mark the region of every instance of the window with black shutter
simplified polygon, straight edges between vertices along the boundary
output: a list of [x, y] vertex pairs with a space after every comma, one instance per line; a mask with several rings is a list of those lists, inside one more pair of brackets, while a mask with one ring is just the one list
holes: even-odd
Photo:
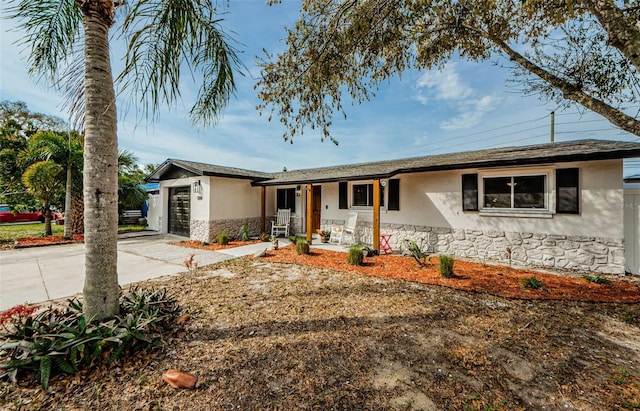
[[579, 169], [577, 168], [556, 169], [556, 209], [557, 213], [575, 214], [579, 214]]
[[290, 209], [291, 213], [295, 213], [296, 193], [295, 195], [296, 188], [287, 188], [285, 189], [277, 189], [277, 209]]
[[462, 174], [462, 187], [463, 207], [463, 211], [479, 211], [478, 202], [478, 174]]

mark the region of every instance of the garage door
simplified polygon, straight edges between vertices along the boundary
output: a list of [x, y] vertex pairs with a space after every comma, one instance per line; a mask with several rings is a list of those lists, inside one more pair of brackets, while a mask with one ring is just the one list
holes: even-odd
[[190, 236], [190, 186], [180, 187], [170, 188], [169, 193], [169, 209], [168, 232], [172, 234], [188, 237]]

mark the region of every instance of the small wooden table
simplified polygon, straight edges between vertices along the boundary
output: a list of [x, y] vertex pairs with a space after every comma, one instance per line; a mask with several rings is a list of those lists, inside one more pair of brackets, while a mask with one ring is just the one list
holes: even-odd
[[389, 243], [392, 234], [381, 233], [380, 236], [380, 253], [387, 253], [392, 252], [392, 248]]

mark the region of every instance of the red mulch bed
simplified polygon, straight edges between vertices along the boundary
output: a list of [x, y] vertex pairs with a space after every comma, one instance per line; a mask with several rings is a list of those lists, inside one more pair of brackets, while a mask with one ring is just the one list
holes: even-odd
[[[487, 265], [468, 261], [456, 260], [454, 266], [455, 278], [444, 278], [438, 271], [436, 257], [428, 267], [420, 268], [413, 258], [394, 255], [383, 255], [365, 258], [364, 266], [353, 266], [348, 264], [346, 253], [317, 249], [312, 249], [310, 255], [298, 255], [292, 245], [276, 250], [269, 250], [263, 258], [268, 261], [300, 264], [352, 272], [370, 276], [400, 279], [476, 292], [484, 292], [499, 296], [522, 299], [566, 300], [576, 301], [636, 303], [640, 301], [640, 291], [637, 285], [623, 279], [615, 279], [609, 276], [611, 284], [597, 284], [574, 276], [553, 274], [521, 269], [511, 269], [505, 266]], [[533, 276], [544, 283], [545, 289], [533, 290], [524, 288], [522, 281]]]
[[[188, 241], [173, 242], [169, 244], [179, 246], [190, 248], [202, 249], [207, 250], [214, 251], [226, 249], [243, 246], [259, 243], [265, 241], [257, 240], [247, 240], [249, 241], [231, 240], [229, 241], [228, 245], [222, 245], [215, 243], [209, 243], [205, 245], [202, 241], [192, 240], [186, 240]], [[265, 242], [266, 245], [269, 242]]]
[[15, 244], [15, 248], [28, 247], [33, 247], [51, 245], [72, 243], [84, 241], [84, 234], [73, 234], [71, 239], [64, 239], [62, 235], [55, 235], [44, 237], [31, 237], [18, 239]]

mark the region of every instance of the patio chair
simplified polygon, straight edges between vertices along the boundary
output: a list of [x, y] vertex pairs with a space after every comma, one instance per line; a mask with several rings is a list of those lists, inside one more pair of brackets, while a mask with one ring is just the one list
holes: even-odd
[[332, 227], [331, 232], [330, 239], [330, 243], [342, 244], [345, 239], [345, 235], [351, 237], [351, 240], [349, 244], [353, 244], [355, 241], [355, 237], [354, 235], [357, 221], [358, 213], [354, 211], [349, 212], [347, 217], [346, 224], [343, 226]]
[[290, 209], [278, 209], [276, 219], [276, 221], [272, 221], [271, 235], [278, 237], [281, 233], [285, 237], [289, 237], [290, 217], [291, 213]]

